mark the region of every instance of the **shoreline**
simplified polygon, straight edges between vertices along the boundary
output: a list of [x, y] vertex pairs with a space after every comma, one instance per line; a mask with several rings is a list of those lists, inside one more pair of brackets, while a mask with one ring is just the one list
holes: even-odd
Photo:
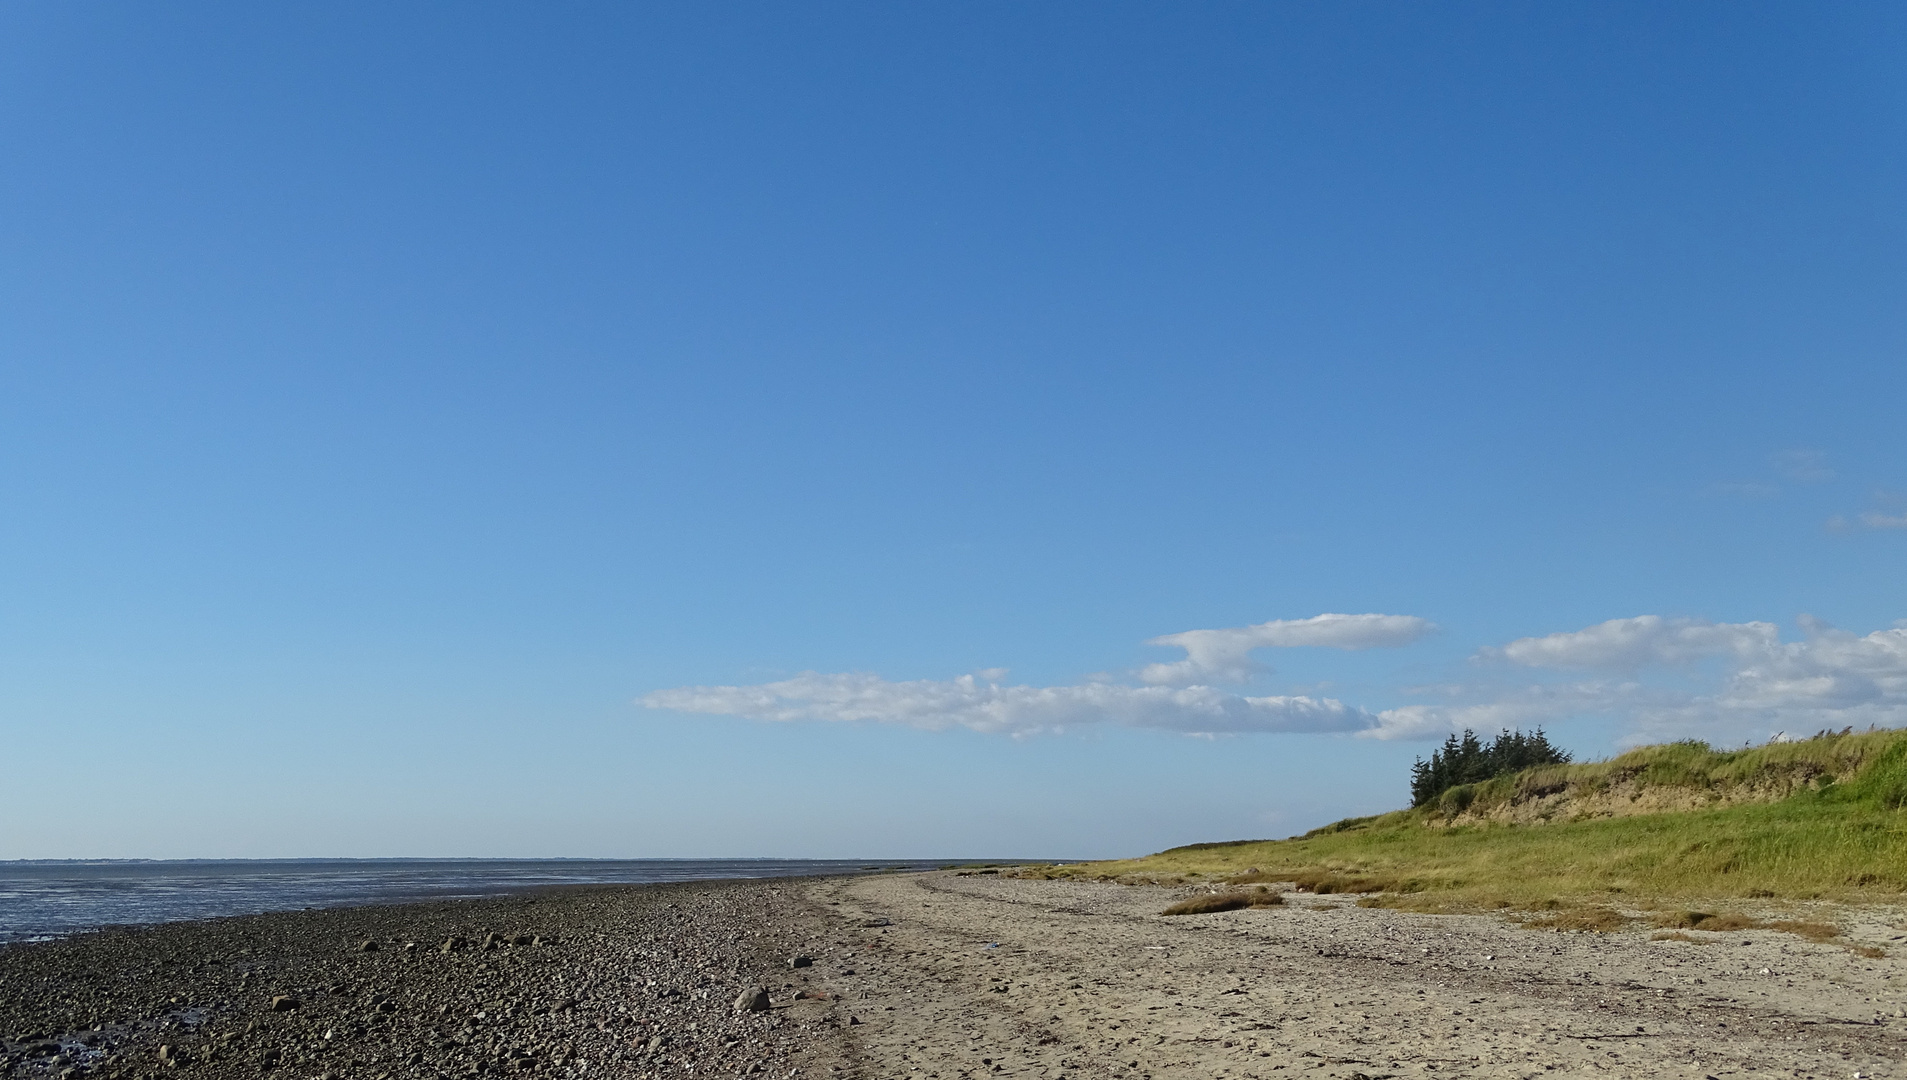
[[42, 941], [114, 926], [138, 926], [272, 912], [490, 898], [567, 885], [638, 885], [693, 881], [779, 880], [788, 878], [929, 870], [966, 863], [960, 860], [879, 860], [750, 858], [697, 858], [693, 859], [428, 859], [33, 861], [0, 862], [0, 945], [24, 941]]
[[823, 1004], [743, 1014], [732, 1007], [739, 990], [760, 985], [821, 928], [797, 877], [622, 885], [551, 886], [499, 897], [277, 912], [103, 929], [39, 943], [16, 943], [0, 948], [0, 1077], [152, 1077], [183, 1069], [203, 1077], [456, 1077], [506, 1074], [624, 1076], [653, 1071], [780, 1075], [840, 1058], [832, 1011]]
[[[825, 1080], [1315, 1080], [1581, 1077], [1907, 1078], [1907, 955], [1871, 956], [1769, 930], [1697, 931], [1660, 941], [1645, 930], [1602, 933], [1532, 929], [1493, 915], [1433, 915], [1357, 906], [1353, 895], [1289, 895], [1282, 906], [1168, 918], [1162, 909], [1198, 889], [941, 872], [553, 888], [507, 897], [278, 913], [105, 931], [0, 951], [0, 1077], [185, 1077], [317, 1080], [501, 1077], [654, 1080], [767, 1077]], [[1907, 910], [1844, 910], [1858, 940], [1903, 951]], [[770, 996], [764, 1011], [738, 1011], [736, 998], [759, 987]]]

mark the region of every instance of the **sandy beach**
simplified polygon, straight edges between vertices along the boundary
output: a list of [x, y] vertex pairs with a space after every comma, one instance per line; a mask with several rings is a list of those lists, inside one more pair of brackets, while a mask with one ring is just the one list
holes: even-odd
[[[1688, 935], [1696, 941], [1655, 941], [1647, 931], [1600, 934], [1529, 930], [1494, 916], [1429, 916], [1355, 907], [1350, 898], [1293, 896], [1287, 906], [1165, 919], [1157, 912], [1188, 890], [938, 872], [792, 881], [575, 889], [500, 900], [288, 913], [113, 931], [0, 951], [0, 1024], [6, 1076], [454, 1077], [499, 1074], [575, 1077], [778, 1076], [876, 1078], [1067, 1077], [1854, 1077], [1907, 1077], [1907, 963], [1769, 931]], [[1852, 942], [1899, 949], [1901, 911], [1840, 911]], [[769, 991], [766, 1011], [736, 1007], [756, 987]]]
[[[1166, 918], [1157, 913], [1184, 890], [934, 874], [824, 883], [813, 891], [845, 921], [889, 918], [893, 926], [853, 938], [839, 961], [856, 969], [842, 984], [882, 1004], [853, 1042], [870, 1076], [1337, 1077], [1803, 1077], [1902, 1076], [1907, 1053], [1907, 965], [1771, 932], [1689, 935], [1712, 943], [1652, 941], [1648, 932], [1604, 934], [1534, 931], [1491, 917], [1426, 916], [1355, 907], [1350, 898], [1294, 896], [1285, 907]], [[1902, 936], [1898, 912], [1867, 911], [1852, 928], [1855, 940], [1887, 941]]]

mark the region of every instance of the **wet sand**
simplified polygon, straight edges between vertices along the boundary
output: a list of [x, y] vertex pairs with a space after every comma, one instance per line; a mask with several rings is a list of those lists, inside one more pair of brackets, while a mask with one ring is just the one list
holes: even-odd
[[[333, 1077], [806, 1077], [929, 1080], [988, 1077], [1717, 1077], [1907, 1077], [1907, 963], [1769, 931], [1690, 935], [1708, 943], [1652, 941], [1647, 931], [1604, 935], [1527, 930], [1495, 917], [1427, 916], [1355, 907], [1347, 897], [1295, 897], [1284, 907], [1166, 918], [1157, 913], [1187, 890], [938, 873], [827, 879], [573, 889], [505, 899], [276, 914], [103, 932], [0, 951], [0, 1076]], [[1853, 940], [1907, 954], [1901, 911], [1841, 912]], [[769, 991], [768, 1010], [739, 1011], [736, 998], [758, 987]]]

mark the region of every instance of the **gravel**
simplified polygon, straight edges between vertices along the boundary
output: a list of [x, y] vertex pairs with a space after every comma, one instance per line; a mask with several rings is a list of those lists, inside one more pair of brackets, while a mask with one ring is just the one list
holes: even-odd
[[487, 1076], [614, 1077], [826, 1075], [846, 1060], [849, 1017], [837, 1001], [792, 1000], [771, 990], [768, 1010], [739, 1010], [737, 1000], [787, 974], [788, 958], [826, 933], [827, 916], [807, 900], [802, 882], [780, 881], [570, 888], [505, 898], [281, 913], [98, 931], [52, 942], [0, 946], [0, 1077], [270, 1077], [340, 1080]]

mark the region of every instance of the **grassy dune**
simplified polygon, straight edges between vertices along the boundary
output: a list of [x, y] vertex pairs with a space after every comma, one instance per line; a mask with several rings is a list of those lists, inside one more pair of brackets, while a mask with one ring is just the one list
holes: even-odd
[[[1641, 748], [1604, 762], [1540, 767], [1447, 793], [1438, 805], [1339, 822], [1293, 839], [1190, 845], [1139, 859], [1040, 869], [1043, 875], [1122, 879], [1298, 883], [1300, 890], [1388, 894], [1370, 902], [1432, 910], [1478, 907], [1558, 908], [1599, 900], [1634, 907], [1726, 897], [1899, 901], [1907, 884], [1907, 730], [1834, 735], [1725, 753], [1691, 742]], [[1648, 812], [1660, 805], [1698, 808]]]

